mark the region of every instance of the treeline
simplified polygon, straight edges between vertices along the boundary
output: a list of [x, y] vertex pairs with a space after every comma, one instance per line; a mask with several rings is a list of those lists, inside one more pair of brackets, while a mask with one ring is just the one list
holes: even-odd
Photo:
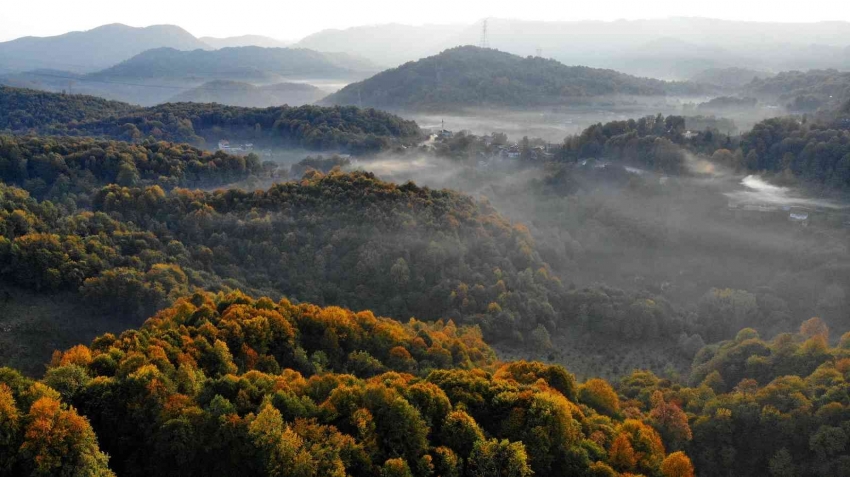
[[842, 115], [836, 120], [810, 120], [791, 117], [766, 119], [737, 139], [710, 128], [694, 132], [685, 138], [686, 117], [662, 115], [635, 120], [617, 121], [590, 126], [579, 135], [566, 138], [556, 158], [563, 161], [575, 161], [592, 158], [619, 160], [667, 173], [683, 173], [686, 152], [700, 153], [723, 165], [742, 171], [782, 174], [784, 180], [800, 180], [835, 189], [846, 189], [850, 184], [850, 124]]
[[[623, 379], [619, 389], [625, 397], [643, 409], [660, 399], [678, 406], [689, 415], [693, 439], [684, 446], [701, 475], [772, 476], [842, 476], [850, 474], [850, 412], [848, 397], [850, 373], [850, 334], [842, 336], [837, 347], [829, 347], [829, 330], [821, 320], [814, 318], [803, 324], [797, 334], [785, 333], [765, 342], [753, 329], [744, 329], [732, 340], [708, 346], [697, 355], [690, 379], [694, 387], [688, 387], [641, 372]], [[662, 430], [666, 443], [669, 434]]]
[[557, 155], [560, 161], [576, 161], [584, 159], [613, 159], [631, 163], [662, 172], [679, 174], [685, 171], [684, 148], [696, 152], [712, 152], [721, 147], [731, 147], [732, 143], [729, 137], [711, 129], [695, 132], [693, 137], [685, 138], [686, 118], [681, 116], [665, 116], [660, 115], [593, 125], [585, 129], [580, 135], [567, 137]]
[[743, 88], [746, 94], [772, 99], [778, 99], [790, 111], [797, 113], [809, 113], [821, 109], [834, 108], [850, 99], [850, 73], [831, 69], [823, 70], [795, 71], [782, 72], [776, 75], [762, 78], [755, 78]]
[[[506, 476], [557, 475], [610, 476], [639, 473], [646, 476], [693, 477], [691, 462], [683, 452], [668, 452], [660, 434], [671, 427], [681, 431], [673, 437], [687, 442], [690, 429], [673, 403], [659, 420], [634, 409], [625, 410], [612, 386], [599, 379], [580, 384], [564, 368], [529, 362], [497, 364], [475, 330], [458, 328], [452, 323], [427, 324], [412, 320], [404, 325], [366, 313], [250, 298], [238, 292], [226, 294], [197, 293], [156, 315], [140, 329], [96, 338], [89, 346], [80, 345], [55, 354], [41, 386], [88, 418], [111, 465], [118, 475], [208, 475], [212, 473], [284, 476], [336, 475], [367, 476]], [[73, 452], [63, 452], [65, 441], [47, 441], [40, 449], [54, 458], [39, 460], [22, 453], [24, 463], [39, 462], [43, 473], [54, 474], [73, 465], [80, 446], [71, 440]], [[75, 469], [93, 475], [108, 475], [102, 453]], [[6, 369], [0, 376], [0, 397], [23, 379]], [[0, 412], [11, 414], [29, 403], [21, 399], [1, 401]]]
[[126, 186], [158, 185], [168, 190], [178, 187], [199, 187], [216, 186], [244, 180], [253, 177], [263, 177], [271, 172], [271, 164], [264, 169], [257, 156], [252, 154], [243, 157], [226, 154], [222, 152], [210, 153], [188, 145], [163, 142], [147, 142], [140, 144], [84, 138], [0, 136], [0, 179], [7, 184], [22, 187], [35, 197], [75, 203], [80, 206], [87, 203], [89, 194], [98, 188], [111, 184]]
[[850, 130], [821, 122], [808, 122], [793, 118], [776, 118], [763, 121], [755, 125], [751, 131], [743, 135], [741, 142], [741, 154], [744, 159], [744, 167], [756, 171], [762, 170], [777, 173], [789, 172], [794, 177], [833, 188], [843, 189], [850, 186]]
[[133, 113], [141, 109], [132, 105], [116, 101], [111, 101], [92, 96], [60, 94], [41, 91], [4, 86], [0, 85], [0, 131], [6, 130], [15, 131], [36, 129], [53, 124], [66, 124], [70, 125]]
[[[381, 111], [351, 107], [285, 106], [265, 108], [246, 108], [213, 104], [189, 103], [170, 103], [148, 108], [135, 108], [122, 103], [110, 102], [88, 97], [47, 93], [35, 93], [29, 90], [5, 87], [0, 90], [0, 128], [17, 132], [79, 136], [96, 136], [135, 142], [144, 140], [180, 142], [201, 145], [223, 139], [261, 143], [272, 146], [297, 147], [315, 150], [343, 150], [351, 152], [373, 152], [397, 145], [417, 141], [421, 133], [416, 123]], [[70, 110], [80, 117], [69, 121], [65, 110]]]

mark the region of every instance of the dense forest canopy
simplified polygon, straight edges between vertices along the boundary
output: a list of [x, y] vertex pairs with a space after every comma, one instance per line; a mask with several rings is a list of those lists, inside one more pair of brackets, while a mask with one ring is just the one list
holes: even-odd
[[35, 197], [74, 202], [74, 206], [87, 206], [90, 202], [90, 197], [98, 188], [111, 184], [126, 186], [157, 185], [169, 190], [175, 187], [209, 187], [240, 181], [252, 177], [263, 177], [271, 173], [270, 169], [264, 169], [256, 155], [236, 156], [219, 151], [213, 153], [183, 144], [160, 142], [148, 142], [141, 144], [85, 138], [56, 137], [52, 138], [0, 136], [0, 178], [7, 184], [22, 187]]
[[22, 130], [44, 127], [51, 124], [71, 124], [103, 119], [135, 112], [140, 108], [128, 104], [84, 95], [65, 95], [33, 90], [0, 86], [0, 130]]
[[[197, 293], [152, 317], [141, 329], [96, 338], [90, 346], [80, 345], [55, 354], [42, 383], [32, 384], [9, 369], [0, 371], [0, 410], [14, 446], [26, 435], [20, 449], [31, 449], [32, 432], [18, 431], [49, 409], [58, 428], [76, 422], [85, 431], [66, 443], [71, 452], [62, 455], [47, 435], [38, 450], [52, 459], [12, 451], [12, 470], [36, 466], [48, 473], [73, 466], [95, 475], [107, 475], [106, 458], [93, 442], [92, 428], [118, 475], [207, 475], [214, 473], [263, 475], [446, 476], [616, 475], [616, 471], [673, 477], [693, 476], [690, 459], [678, 450], [691, 433], [676, 404], [665, 405], [663, 417], [636, 407], [624, 410], [614, 389], [601, 379], [580, 384], [562, 367], [527, 362], [497, 363], [474, 330], [458, 328], [452, 323], [397, 322], [362, 312], [250, 297], [237, 292], [226, 294]], [[18, 425], [17, 414], [35, 399], [27, 385], [49, 396], [31, 404], [29, 413]], [[82, 420], [59, 404], [60, 399], [87, 417]], [[674, 429], [674, 441], [661, 441], [668, 428]], [[80, 463], [74, 460], [79, 453], [89, 458]]]
[[[367, 173], [308, 175], [302, 181], [275, 185], [267, 191], [220, 191], [212, 193], [180, 189], [164, 192], [178, 185], [209, 184], [263, 172], [256, 160], [180, 149], [164, 142], [141, 147], [76, 139], [49, 140], [5, 138], [2, 149], [10, 158], [3, 169], [5, 180], [55, 202], [32, 200], [26, 192], [6, 185], [5, 273], [12, 282], [40, 289], [75, 289], [85, 284], [83, 291], [127, 311], [147, 313], [172, 292], [184, 291], [188, 286], [230, 285], [288, 295], [319, 303], [337, 303], [356, 308], [368, 308], [401, 319], [414, 315], [429, 319], [451, 317], [466, 322], [481, 322], [489, 333], [504, 337], [529, 333], [538, 327], [555, 329], [557, 317], [552, 304], [566, 292], [535, 252], [530, 238], [522, 226], [514, 227], [490, 207], [457, 193], [383, 183]], [[108, 302], [110, 287], [129, 286], [127, 280], [136, 287], [132, 295]], [[48, 258], [37, 250], [55, 247], [55, 254]], [[185, 170], [180, 167], [191, 154], [196, 155]], [[161, 271], [169, 277], [166, 282], [158, 283]], [[105, 231], [93, 223], [109, 224]], [[44, 178], [30, 179], [38, 171]], [[128, 234], [137, 237], [126, 244]]]
[[646, 78], [640, 78], [608, 70], [577, 66], [569, 67], [556, 61], [537, 57], [522, 57], [492, 49], [465, 46], [447, 50], [439, 54], [386, 71], [364, 81], [352, 84], [322, 101], [326, 104], [364, 105], [393, 110], [450, 110], [468, 107], [540, 107], [580, 102], [585, 98], [605, 96], [662, 96], [670, 93], [699, 94], [702, 88], [695, 84], [668, 82]]
[[[134, 142], [149, 138], [202, 145], [226, 139], [319, 150], [344, 150], [352, 152], [376, 151], [395, 145], [413, 142], [419, 139], [421, 133], [416, 123], [382, 111], [352, 107], [320, 107], [316, 106], [255, 108], [244, 108], [216, 104], [174, 103], [148, 108], [140, 108], [87, 96], [40, 93], [18, 88], [0, 87], [0, 128], [15, 131], [78, 136], [96, 136]], [[64, 111], [77, 111], [81, 108], [75, 117]]]

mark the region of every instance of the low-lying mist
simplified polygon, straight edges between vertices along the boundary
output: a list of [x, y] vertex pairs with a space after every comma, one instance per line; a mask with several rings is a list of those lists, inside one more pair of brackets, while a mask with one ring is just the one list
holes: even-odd
[[[529, 227], [543, 256], [565, 283], [581, 287], [602, 284], [655, 294], [697, 314], [700, 300], [712, 289], [742, 289], [765, 300], [782, 301], [770, 320], [745, 324], [768, 332], [789, 331], [803, 320], [817, 315], [846, 329], [849, 317], [843, 311], [850, 285], [850, 252], [847, 247], [843, 204], [806, 195], [802, 190], [774, 185], [759, 176], [738, 174], [703, 157], [690, 156], [686, 162], [688, 174], [672, 176], [602, 160], [556, 165], [523, 164], [506, 158], [483, 158], [460, 162], [424, 153], [408, 153], [352, 163], [351, 168], [372, 171], [382, 179], [399, 183], [410, 180], [426, 187], [457, 189], [488, 201], [506, 216]], [[802, 208], [806, 208], [805, 218], [791, 219]]]
[[[730, 111], [705, 111], [695, 108], [693, 104], [708, 98], [666, 97], [651, 98], [604, 98], [591, 105], [557, 106], [544, 109], [512, 110], [482, 109], [470, 109], [452, 113], [398, 112], [404, 118], [415, 120], [422, 128], [436, 131], [443, 128], [454, 131], [464, 130], [476, 134], [503, 133], [513, 138], [520, 138], [524, 136], [539, 138], [554, 143], [561, 143], [566, 136], [579, 134], [593, 124], [625, 120], [661, 113], [666, 116], [670, 114], [683, 115], [689, 118], [688, 128], [703, 131], [707, 125], [701, 119], [708, 121], [723, 133], [734, 134], [750, 128], [759, 121], [775, 116], [785, 109], [778, 106], [761, 105]], [[716, 124], [718, 119], [729, 125]]]

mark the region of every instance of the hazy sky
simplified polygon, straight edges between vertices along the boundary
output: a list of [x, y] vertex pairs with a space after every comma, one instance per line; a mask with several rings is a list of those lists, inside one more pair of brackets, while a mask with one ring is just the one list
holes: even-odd
[[0, 0], [0, 41], [28, 35], [46, 36], [87, 29], [108, 23], [122, 23], [134, 26], [169, 23], [182, 26], [196, 36], [231, 36], [252, 33], [283, 39], [297, 39], [321, 29], [394, 22], [411, 24], [434, 23], [471, 23], [484, 17], [493, 17], [538, 20], [603, 20], [657, 18], [673, 16], [698, 16], [737, 20], [804, 22], [827, 20], [850, 21], [850, 3], [845, 0], [772, 0], [651, 1], [619, 0], [570, 2], [562, 0], [431, 0], [420, 2], [405, 0], [330, 0], [301, 1], [283, 0], [270, 1], [250, 0], [148, 0], [141, 2], [127, 2], [112, 0]]

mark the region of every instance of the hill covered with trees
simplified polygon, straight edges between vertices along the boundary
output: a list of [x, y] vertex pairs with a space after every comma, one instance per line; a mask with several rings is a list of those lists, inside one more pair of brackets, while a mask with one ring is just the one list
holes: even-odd
[[774, 76], [758, 78], [743, 87], [745, 94], [779, 101], [791, 111], [802, 113], [812, 112], [822, 108], [835, 108], [850, 99], [850, 73], [833, 69], [821, 70], [795, 71], [782, 72]]
[[370, 174], [314, 173], [297, 182], [278, 184], [267, 190], [205, 192], [174, 188], [179, 185], [214, 184], [263, 173], [258, 163], [247, 158], [208, 154], [165, 143], [135, 146], [68, 139], [59, 141], [4, 138], [2, 152], [13, 160], [3, 163], [4, 180], [24, 188], [41, 201], [10, 185], [4, 185], [3, 276], [12, 283], [38, 290], [78, 290], [102, 305], [127, 313], [150, 314], [170, 297], [192, 288], [239, 288], [376, 311], [402, 320], [414, 315], [427, 319], [450, 317], [465, 323], [480, 323], [491, 336], [520, 338], [539, 328], [544, 335], [556, 326], [557, 315], [552, 306], [565, 290], [535, 252], [526, 230], [511, 225], [490, 207], [457, 193], [380, 182]]
[[498, 362], [475, 328], [459, 327], [450, 321], [401, 323], [363, 311], [253, 298], [238, 292], [212, 294], [196, 292], [161, 311], [136, 330], [99, 336], [90, 343], [55, 352], [41, 381], [33, 381], [8, 368], [0, 368], [0, 411], [4, 441], [0, 451], [6, 473], [38, 471], [47, 474], [85, 470], [95, 475], [207, 475], [211, 472], [248, 472], [254, 475], [528, 476], [549, 475], [690, 477], [697, 475], [843, 476], [849, 470], [846, 392], [850, 358], [847, 334], [830, 348], [828, 328], [817, 317], [804, 322], [798, 333], [785, 333], [765, 342], [753, 329], [740, 330], [735, 339], [709, 346], [699, 352], [686, 385], [639, 370], [612, 384], [597, 378], [579, 382], [564, 368], [536, 362]]
[[693, 94], [700, 92], [701, 87], [695, 84], [668, 82], [646, 78], [640, 78], [608, 70], [578, 66], [568, 67], [556, 61], [535, 57], [525, 58], [491, 49], [465, 46], [447, 50], [439, 54], [385, 71], [361, 82], [352, 84], [323, 100], [323, 104], [362, 105], [392, 110], [448, 110], [469, 107], [535, 107], [579, 103], [588, 99], [606, 96], [662, 96], [670, 93]]
[[116, 101], [111, 101], [92, 96], [80, 95], [66, 95], [29, 89], [15, 88], [0, 85], [0, 130], [7, 130], [14, 131], [36, 129], [52, 124], [74, 124], [128, 114], [140, 110], [136, 106]]
[[264, 86], [255, 86], [249, 83], [219, 80], [220, 81], [211, 81], [195, 88], [181, 93], [171, 98], [170, 102], [220, 103], [225, 105], [247, 107], [265, 107], [283, 105], [297, 106], [314, 103], [326, 96], [326, 92], [314, 86], [303, 83], [281, 83]]
[[[108, 466], [119, 475], [198, 475], [244, 473], [255, 475], [449, 476], [614, 475], [624, 471], [667, 477], [693, 476], [691, 461], [683, 452], [668, 450], [657, 425], [638, 409], [623, 413], [617, 393], [605, 381], [595, 380], [580, 384], [562, 367], [527, 362], [497, 363], [474, 329], [459, 328], [450, 322], [400, 324], [365, 311], [357, 313], [338, 308], [251, 298], [235, 291], [227, 294], [195, 293], [159, 313], [138, 330], [100, 336], [91, 343], [55, 353], [43, 382], [33, 383], [7, 368], [0, 370], [0, 405], [5, 440], [0, 455], [21, 471], [37, 466], [41, 473], [53, 474], [71, 469], [93, 475], [112, 475], [94, 439], [109, 457]], [[681, 427], [680, 412], [671, 404], [672, 423]]]
[[17, 185], [36, 198], [63, 201], [82, 207], [88, 206], [93, 193], [101, 187], [111, 184], [126, 186], [146, 186], [155, 185], [170, 190], [176, 187], [212, 187], [245, 180], [252, 177], [264, 177], [271, 172], [266, 164], [266, 171], [256, 155], [234, 156], [219, 151], [212, 153], [183, 144], [160, 142], [149, 142], [141, 144], [86, 138], [56, 137], [52, 138], [0, 136], [0, 179], [7, 185]]
[[[753, 329], [743, 329], [734, 339], [706, 347], [697, 355], [690, 378], [694, 387], [685, 387], [646, 373], [636, 373], [622, 380], [619, 390], [628, 400], [645, 406], [653, 406], [656, 422], [668, 420], [666, 410], [673, 404], [687, 412], [693, 439], [683, 447], [693, 459], [699, 475], [841, 476], [850, 472], [850, 452], [848, 434], [850, 430], [850, 415], [847, 408], [848, 368], [850, 364], [850, 334], [842, 335], [836, 347], [829, 346], [829, 330], [817, 317], [803, 323], [798, 333], [785, 333], [764, 341]], [[660, 431], [666, 443], [674, 433], [672, 428]]]
[[422, 133], [416, 123], [382, 111], [352, 107], [284, 106], [265, 108], [242, 108], [217, 104], [171, 103], [149, 108], [140, 108], [87, 96], [67, 95], [6, 87], [0, 87], [0, 127], [14, 132], [78, 136], [94, 136], [136, 142], [147, 139], [189, 143], [201, 146], [223, 139], [240, 140], [273, 146], [294, 147], [318, 150], [342, 150], [350, 152], [373, 152], [396, 145], [418, 142]]
[[752, 130], [743, 135], [741, 142], [741, 155], [744, 159], [744, 166], [750, 170], [764, 170], [776, 173], [787, 171], [793, 176], [817, 184], [843, 190], [850, 186], [850, 130], [844, 127], [818, 122], [810, 122], [804, 123], [795, 118], [775, 118], [758, 123]]

